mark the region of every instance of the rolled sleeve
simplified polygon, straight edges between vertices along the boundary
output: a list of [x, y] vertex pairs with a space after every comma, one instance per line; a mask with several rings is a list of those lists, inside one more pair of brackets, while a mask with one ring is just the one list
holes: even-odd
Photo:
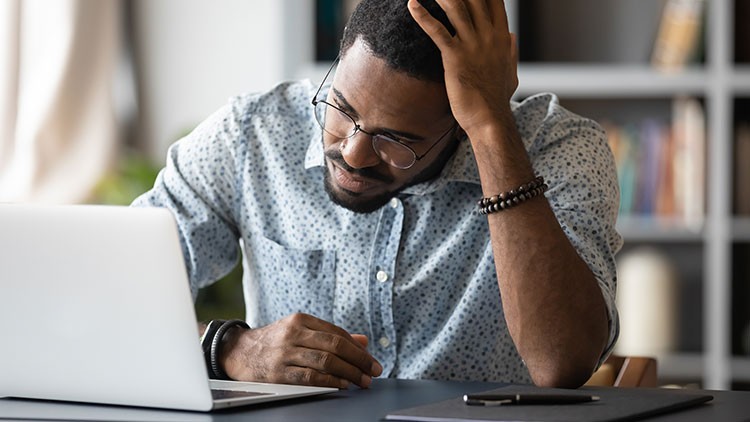
[[221, 278], [234, 268], [239, 259], [238, 232], [235, 217], [237, 209], [237, 196], [236, 165], [232, 145], [241, 137], [232, 106], [228, 105], [215, 113], [188, 135], [171, 146], [168, 151], [166, 166], [159, 174], [152, 189], [136, 199], [131, 206], [153, 206], [168, 208], [176, 219], [192, 293], [195, 298], [199, 289]]

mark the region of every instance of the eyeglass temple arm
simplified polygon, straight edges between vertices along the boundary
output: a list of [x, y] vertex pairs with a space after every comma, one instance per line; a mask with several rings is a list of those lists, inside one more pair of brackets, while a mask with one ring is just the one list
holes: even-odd
[[311, 101], [313, 105], [316, 105], [318, 101], [317, 98], [325, 82], [332, 71], [337, 64], [339, 60], [340, 56], [337, 56], [328, 70], [325, 75], [321, 83]]

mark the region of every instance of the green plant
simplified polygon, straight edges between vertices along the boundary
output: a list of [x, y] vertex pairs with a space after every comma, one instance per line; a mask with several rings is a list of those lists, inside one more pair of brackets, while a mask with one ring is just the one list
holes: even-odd
[[[161, 168], [142, 154], [129, 150], [123, 153], [113, 169], [104, 176], [96, 186], [89, 202], [98, 204], [119, 205], [129, 205], [132, 201], [152, 187]], [[242, 267], [239, 263], [230, 273], [215, 283], [201, 290], [195, 303], [196, 313], [199, 320], [204, 321], [218, 318], [225, 319], [244, 318], [244, 305], [242, 293]]]

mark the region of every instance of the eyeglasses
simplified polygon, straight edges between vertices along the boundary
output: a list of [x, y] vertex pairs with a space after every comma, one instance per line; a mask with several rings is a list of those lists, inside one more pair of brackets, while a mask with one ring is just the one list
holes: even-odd
[[327, 78], [340, 59], [338, 57], [327, 72], [312, 100], [315, 111], [316, 120], [324, 131], [333, 136], [340, 139], [348, 139], [360, 132], [367, 134], [371, 137], [373, 149], [380, 159], [392, 166], [403, 170], [411, 168], [415, 163], [423, 158], [451, 132], [458, 124], [453, 125], [431, 146], [422, 155], [417, 155], [415, 151], [403, 141], [390, 134], [384, 133], [377, 134], [365, 131], [352, 116], [338, 107], [324, 100], [319, 100], [318, 97]]

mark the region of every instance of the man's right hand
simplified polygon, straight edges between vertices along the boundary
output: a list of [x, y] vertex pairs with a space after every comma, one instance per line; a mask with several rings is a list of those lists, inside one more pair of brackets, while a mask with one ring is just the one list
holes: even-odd
[[362, 388], [368, 388], [372, 378], [382, 374], [382, 366], [366, 351], [367, 337], [362, 335], [351, 335], [340, 327], [306, 314], [297, 313], [289, 316], [264, 327], [248, 330], [234, 327], [227, 336], [220, 361], [227, 375], [234, 380], [347, 388], [352, 383]]

